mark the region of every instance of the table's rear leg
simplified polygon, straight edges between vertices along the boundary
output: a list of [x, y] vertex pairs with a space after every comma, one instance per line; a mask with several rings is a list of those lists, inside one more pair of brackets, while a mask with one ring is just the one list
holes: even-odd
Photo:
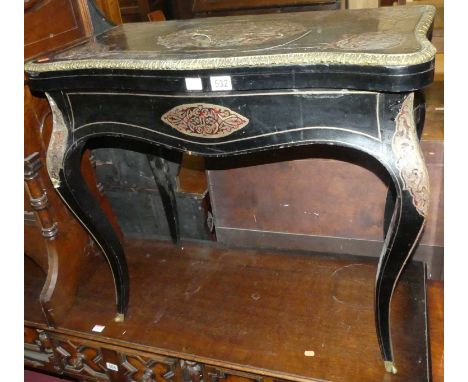
[[392, 295], [399, 278], [416, 245], [423, 228], [429, 207], [429, 178], [418, 140], [413, 112], [413, 95], [411, 94], [405, 100], [395, 119], [395, 130], [391, 143], [391, 151], [387, 158], [387, 165], [392, 170], [396, 194], [396, 202], [391, 221], [387, 231], [384, 246], [377, 273], [375, 295], [375, 313], [376, 325], [379, 343], [387, 371], [396, 373], [392, 348], [390, 328], [390, 307]]
[[170, 233], [173, 243], [177, 244], [180, 240], [180, 233], [176, 199], [174, 188], [170, 178], [168, 165], [166, 160], [160, 157], [148, 154], [147, 156], [149, 163], [151, 169], [159, 191], [169, 228]]
[[81, 160], [85, 144], [85, 142], [72, 145], [66, 152], [63, 159], [63, 168], [60, 172], [60, 183], [56, 188], [59, 194], [68, 205], [72, 211], [94, 238], [103, 252], [110, 266], [114, 280], [116, 294], [117, 314], [115, 318], [116, 321], [122, 321], [127, 310], [129, 295], [129, 279], [128, 270], [122, 246], [112, 226], [99, 204], [94, 198], [90, 192], [81, 174]]

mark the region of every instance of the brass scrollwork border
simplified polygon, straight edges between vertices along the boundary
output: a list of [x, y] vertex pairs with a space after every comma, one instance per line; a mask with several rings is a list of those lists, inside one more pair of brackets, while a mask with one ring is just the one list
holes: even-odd
[[429, 177], [416, 131], [413, 113], [413, 107], [414, 93], [411, 93], [404, 101], [396, 118], [396, 128], [392, 140], [392, 149], [396, 159], [396, 167], [398, 168], [400, 177], [403, 182], [403, 188], [411, 194], [413, 203], [419, 214], [426, 218], [428, 212], [430, 192]]

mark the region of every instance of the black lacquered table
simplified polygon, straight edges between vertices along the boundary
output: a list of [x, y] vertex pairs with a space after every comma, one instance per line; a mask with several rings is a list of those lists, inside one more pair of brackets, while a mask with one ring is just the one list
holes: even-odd
[[32, 91], [46, 92], [52, 109], [54, 126], [47, 154], [47, 166], [50, 177], [58, 193], [99, 244], [109, 263], [114, 277], [118, 312], [115, 320], [123, 320], [129, 301], [129, 277], [123, 249], [109, 221], [87, 188], [80, 172], [81, 156], [88, 142], [101, 136], [112, 136], [124, 140], [149, 142], [155, 145], [209, 157], [229, 156], [300, 145], [321, 144], [343, 146], [367, 153], [381, 163], [388, 172], [396, 190], [396, 201], [380, 259], [375, 288], [375, 316], [378, 339], [387, 371], [395, 373], [390, 328], [390, 303], [397, 281], [421, 234], [428, 213], [429, 181], [418, 138], [424, 118], [424, 103], [418, 91], [433, 80], [435, 50], [428, 39], [435, 11], [430, 5], [359, 10], [293, 13], [130, 24], [114, 27], [73, 47], [28, 63], [25, 68]]

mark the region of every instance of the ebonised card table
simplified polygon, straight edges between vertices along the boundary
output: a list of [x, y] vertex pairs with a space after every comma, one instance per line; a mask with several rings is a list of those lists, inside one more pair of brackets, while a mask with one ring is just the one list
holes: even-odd
[[375, 286], [375, 318], [377, 335], [387, 371], [396, 373], [390, 331], [390, 307], [393, 291], [422, 231], [428, 213], [429, 179], [419, 144], [415, 114], [425, 107], [417, 92], [433, 80], [435, 49], [428, 39], [435, 12], [433, 6], [410, 6], [348, 11], [327, 11], [201, 19], [116, 26], [73, 47], [26, 63], [27, 77], [32, 90], [46, 93], [53, 112], [54, 127], [47, 155], [48, 172], [57, 192], [99, 244], [110, 265], [114, 277], [118, 313], [115, 320], [123, 320], [129, 300], [129, 277], [123, 249], [110, 223], [87, 189], [80, 172], [80, 160], [87, 143], [101, 136], [144, 141], [171, 149], [211, 157], [229, 156], [300, 145], [321, 144], [344, 146], [367, 153], [378, 161], [388, 171], [396, 191], [396, 203], [380, 259]]

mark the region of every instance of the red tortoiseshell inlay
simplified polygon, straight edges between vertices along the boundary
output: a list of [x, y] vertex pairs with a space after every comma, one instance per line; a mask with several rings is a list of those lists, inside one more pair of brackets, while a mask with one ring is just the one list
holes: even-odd
[[249, 123], [249, 119], [239, 114], [228, 108], [218, 105], [203, 103], [185, 104], [177, 106], [165, 113], [161, 118], [162, 121], [183, 134], [199, 137], [210, 138], [217, 138], [227, 136], [243, 128]]

